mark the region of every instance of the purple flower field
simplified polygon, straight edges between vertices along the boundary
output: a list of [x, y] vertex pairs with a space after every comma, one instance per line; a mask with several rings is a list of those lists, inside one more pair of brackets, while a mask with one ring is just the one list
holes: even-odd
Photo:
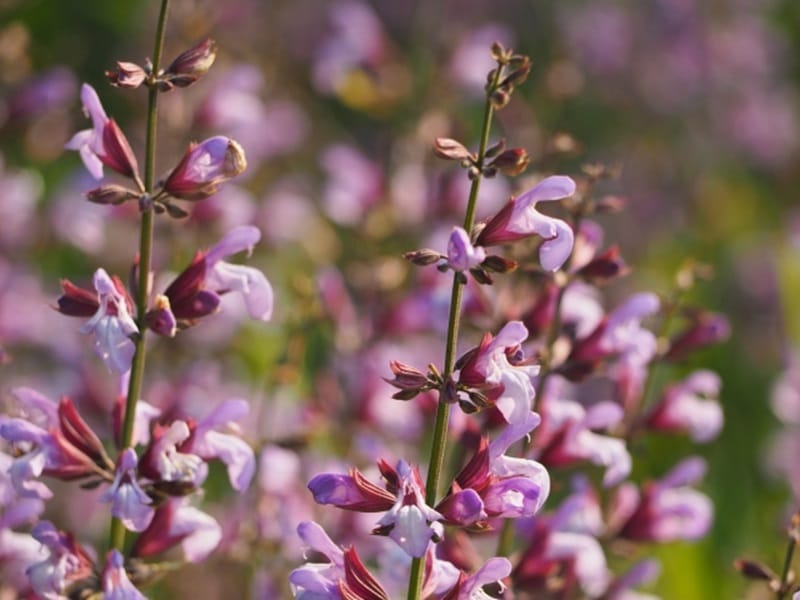
[[800, 6], [792, 0], [523, 1], [203, 0], [55, 3], [0, 1], [0, 430], [0, 598], [50, 599], [475, 600], [800, 599], [800, 427], [800, 212], [795, 204], [800, 175]]

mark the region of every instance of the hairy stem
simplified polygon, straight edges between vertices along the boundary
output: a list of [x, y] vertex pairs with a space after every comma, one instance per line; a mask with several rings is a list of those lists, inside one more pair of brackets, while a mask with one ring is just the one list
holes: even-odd
[[[141, 394], [146, 356], [145, 344], [146, 324], [145, 319], [149, 298], [149, 276], [151, 269], [151, 259], [153, 235], [153, 209], [150, 205], [142, 210], [140, 233], [138, 276], [136, 295], [137, 321], [139, 333], [135, 340], [135, 351], [130, 374], [121, 438], [121, 445], [123, 449], [131, 445], [136, 405]], [[153, 191], [154, 184], [156, 141], [158, 106], [158, 88], [150, 85], [148, 95], [147, 128], [146, 137], [144, 183], [145, 191], [150, 195]], [[169, 0], [162, 0], [157, 25], [152, 62], [154, 77], [158, 74], [164, 40]], [[110, 536], [110, 546], [122, 551], [125, 540], [125, 529], [118, 519], [112, 517]]]
[[[432, 507], [436, 502], [446, 450], [450, 404], [441, 400], [438, 404], [426, 483], [426, 503]], [[487, 98], [484, 111], [480, 144], [476, 162], [477, 172], [472, 180], [463, 227], [469, 235], [475, 223], [476, 203], [481, 180], [481, 174], [489, 139], [490, 128], [494, 110], [490, 99], [491, 91], [497, 86], [503, 68], [498, 65], [492, 82], [488, 87]], [[452, 286], [444, 364], [442, 379], [446, 382], [453, 373], [456, 357], [463, 291], [463, 285], [457, 273], [454, 273]], [[423, 568], [424, 558], [414, 558], [412, 562], [407, 600], [420, 600], [423, 580]]]

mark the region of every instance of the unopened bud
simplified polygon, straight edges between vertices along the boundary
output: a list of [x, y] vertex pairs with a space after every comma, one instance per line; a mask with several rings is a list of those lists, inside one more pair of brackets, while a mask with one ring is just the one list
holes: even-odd
[[179, 163], [170, 174], [164, 184], [164, 190], [173, 197], [188, 200], [198, 200], [206, 198], [214, 194], [220, 184], [242, 173], [247, 165], [243, 149], [236, 141], [223, 136], [215, 136], [197, 144], [191, 144]]
[[505, 60], [507, 55], [507, 52], [502, 43], [498, 41], [492, 43], [490, 52], [493, 59], [498, 62], [501, 62]]
[[477, 283], [485, 285], [493, 285], [493, 280], [489, 274], [486, 271], [479, 267], [474, 267], [476, 268], [470, 269], [470, 272]]
[[516, 86], [521, 84], [526, 80], [530, 73], [531, 69], [531, 65], [529, 60], [523, 62], [523, 64], [510, 73], [501, 83], [500, 86], [504, 88], [508, 88], [509, 91], [513, 90]]
[[159, 294], [154, 297], [153, 308], [146, 313], [145, 320], [149, 328], [160, 335], [170, 337], [174, 337], [177, 331], [177, 320], [171, 309], [169, 298], [165, 295]]
[[761, 562], [748, 559], [739, 558], [739, 559], [734, 560], [734, 568], [738, 571], [745, 577], [749, 579], [772, 581], [777, 579], [775, 573], [768, 567]]
[[134, 199], [138, 198], [140, 194], [134, 191], [119, 185], [113, 184], [108, 184], [91, 190], [85, 193], [87, 200], [96, 204], [109, 205], [118, 205], [128, 200]]
[[490, 100], [494, 109], [500, 109], [506, 106], [510, 100], [510, 94], [508, 90], [499, 88], [491, 92], [490, 96]]
[[518, 266], [517, 262], [498, 255], [490, 255], [481, 263], [481, 267], [486, 271], [500, 273], [506, 273], [515, 270]]
[[390, 368], [395, 377], [393, 380], [383, 379], [393, 386], [404, 390], [421, 388], [428, 383], [428, 378], [426, 374], [412, 366], [396, 361], [390, 361]]
[[166, 70], [163, 79], [174, 87], [186, 87], [194, 83], [207, 73], [215, 61], [217, 51], [216, 44], [213, 40], [207, 38], [190, 49], [179, 55]]
[[597, 212], [614, 213], [621, 211], [626, 205], [626, 199], [620, 196], [612, 195], [606, 195], [595, 201], [595, 209]]
[[589, 282], [596, 285], [608, 283], [612, 279], [626, 275], [630, 270], [624, 260], [617, 245], [613, 245], [601, 254], [596, 257], [578, 271], [578, 274]]
[[403, 257], [414, 264], [420, 266], [425, 266], [433, 264], [445, 258], [447, 258], [434, 250], [425, 248], [418, 250], [404, 253]]
[[457, 385], [452, 377], [448, 377], [440, 391], [440, 402], [448, 404], [452, 404], [458, 402], [459, 399]]
[[686, 330], [678, 335], [671, 341], [669, 349], [664, 358], [671, 361], [679, 361], [695, 350], [727, 340], [730, 335], [730, 323], [724, 315], [708, 312], [703, 312], [695, 316], [693, 324]]
[[447, 160], [472, 161], [472, 156], [468, 149], [462, 144], [456, 140], [449, 138], [436, 138], [434, 144], [434, 152], [439, 157]]
[[116, 123], [114, 119], [109, 119], [105, 124], [102, 135], [103, 150], [104, 154], [98, 156], [104, 164], [125, 176], [138, 180], [138, 163], [127, 139], [122, 131]]
[[513, 148], [504, 151], [493, 160], [490, 165], [506, 175], [513, 176], [521, 174], [527, 167], [530, 162], [530, 157], [524, 148]]
[[112, 86], [124, 88], [137, 88], [144, 82], [147, 77], [147, 72], [140, 66], [134, 63], [128, 62], [116, 62], [117, 66], [115, 70], [108, 70], [104, 73]]

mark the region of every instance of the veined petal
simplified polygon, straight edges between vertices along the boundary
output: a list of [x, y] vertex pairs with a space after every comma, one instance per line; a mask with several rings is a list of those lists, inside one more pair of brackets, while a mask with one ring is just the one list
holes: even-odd
[[207, 278], [207, 285], [220, 293], [227, 291], [236, 291], [242, 294], [249, 314], [252, 318], [260, 320], [267, 321], [271, 318], [273, 307], [273, 291], [271, 285], [262, 272], [255, 268], [242, 265], [237, 265], [225, 262], [217, 262], [209, 272]]

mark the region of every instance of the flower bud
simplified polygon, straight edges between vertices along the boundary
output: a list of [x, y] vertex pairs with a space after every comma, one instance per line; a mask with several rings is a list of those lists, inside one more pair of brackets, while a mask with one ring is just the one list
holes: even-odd
[[134, 63], [128, 62], [118, 62], [116, 70], [109, 70], [104, 73], [111, 84], [116, 87], [129, 88], [133, 89], [139, 87], [145, 80], [147, 76], [147, 72], [140, 66]]
[[232, 139], [222, 136], [214, 136], [198, 144], [192, 143], [179, 163], [170, 174], [164, 184], [164, 191], [176, 198], [188, 200], [199, 200], [215, 194], [219, 185], [243, 172], [247, 165], [244, 151], [240, 145]]
[[178, 56], [167, 69], [164, 75], [164, 80], [172, 86], [181, 87], [187, 87], [194, 83], [207, 73], [215, 61], [217, 51], [216, 44], [213, 40], [207, 38]]
[[140, 197], [138, 193], [123, 186], [113, 184], [109, 184], [91, 190], [85, 193], [87, 200], [93, 203], [105, 205], [118, 205], [128, 200]]
[[509, 176], [515, 176], [521, 174], [527, 167], [530, 161], [530, 157], [524, 148], [513, 148], [504, 151], [497, 156], [490, 164], [490, 166]]
[[425, 266], [433, 264], [444, 258], [441, 254], [431, 249], [419, 249], [421, 250], [412, 251], [404, 253], [403, 257], [414, 264], [420, 266]]
[[105, 153], [99, 156], [100, 160], [107, 166], [127, 177], [138, 179], [138, 163], [127, 139], [122, 131], [113, 119], [109, 119], [104, 126], [102, 134], [102, 143]]
[[466, 147], [456, 140], [449, 138], [440, 138], [435, 138], [434, 147], [434, 153], [440, 158], [448, 160], [471, 160], [472, 156]]
[[626, 275], [630, 270], [624, 260], [617, 245], [613, 245], [601, 254], [596, 257], [587, 264], [577, 271], [578, 274], [589, 282], [596, 285], [607, 283], [615, 278]]

